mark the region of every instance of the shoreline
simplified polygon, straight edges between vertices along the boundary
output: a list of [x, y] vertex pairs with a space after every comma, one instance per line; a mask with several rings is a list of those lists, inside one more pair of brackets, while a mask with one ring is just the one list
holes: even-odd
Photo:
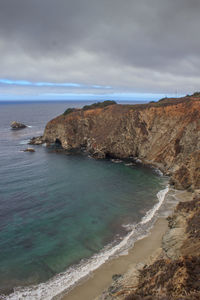
[[[138, 224], [135, 226], [121, 239], [120, 243], [109, 248], [104, 251], [99, 253], [92, 258], [94, 259], [89, 261], [90, 265], [87, 264], [87, 262], [82, 265], [77, 265], [77, 268], [73, 269], [73, 267], [66, 270], [66, 272], [61, 273], [52, 278], [48, 281], [40, 284], [17, 289], [12, 293], [6, 296], [6, 299], [16, 299], [16, 294], [19, 298], [21, 296], [27, 299], [31, 299], [31, 297], [35, 297], [35, 299], [50, 299], [55, 300], [64, 297], [76, 289], [80, 285], [85, 282], [89, 279], [103, 266], [112, 261], [117, 261], [117, 259], [124, 256], [125, 257], [124, 253], [128, 253], [134, 246], [137, 241], [141, 240], [145, 237], [148, 236], [151, 230], [158, 218], [156, 214], [159, 210], [165, 199], [169, 191], [168, 183], [163, 190], [162, 188], [157, 194], [157, 198], [158, 202], [149, 210], [145, 214]], [[120, 269], [120, 273], [125, 272], [125, 269]], [[112, 280], [113, 271], [112, 270], [111, 279]]]
[[[122, 255], [107, 261], [97, 269], [88, 276], [84, 278], [75, 286], [71, 290], [66, 293], [64, 293], [60, 299], [65, 300], [80, 300], [78, 299], [87, 300], [99, 300], [104, 299], [103, 294], [109, 287], [112, 288], [113, 279], [113, 275], [122, 275], [122, 282], [125, 281], [125, 286], [127, 286], [129, 281], [133, 282], [136, 281], [138, 272], [145, 264], [150, 264], [154, 261], [161, 255], [162, 251], [162, 240], [164, 235], [168, 229], [168, 222], [166, 217], [159, 217], [155, 222], [153, 226], [150, 230], [148, 235], [140, 239], [135, 242], [133, 247], [129, 249], [128, 254]], [[184, 190], [176, 191], [175, 196], [177, 200], [177, 204], [181, 201], [183, 202], [192, 200], [192, 193]], [[170, 214], [171, 215], [174, 209], [173, 209]]]
[[[132, 156], [140, 159], [145, 158], [144, 164], [161, 169], [166, 175], [170, 177], [170, 184], [180, 190], [190, 189], [192, 192], [199, 188], [199, 168], [200, 154], [198, 141], [198, 125], [196, 115], [194, 116], [194, 110], [198, 116], [199, 108], [199, 95], [192, 97], [183, 97], [179, 99], [162, 99], [156, 104], [149, 103], [148, 105], [130, 107], [126, 106], [113, 105], [105, 109], [98, 108], [96, 111], [94, 106], [87, 107], [88, 112], [83, 109], [79, 111], [61, 115], [48, 122], [41, 140], [45, 141], [49, 144], [58, 141], [64, 149], [72, 149], [81, 148], [84, 144], [84, 149], [90, 153], [95, 158], [103, 159], [112, 154], [112, 157], [124, 158]], [[165, 206], [166, 212], [160, 215], [149, 235], [136, 243], [127, 256], [117, 258], [106, 262], [96, 270], [90, 273], [90, 278], [86, 277], [81, 281], [69, 291], [67, 295], [62, 294], [65, 300], [81, 299], [86, 300], [93, 299], [96, 297], [98, 287], [101, 296], [106, 284], [108, 288], [108, 273], [109, 275], [109, 282], [113, 282], [111, 277], [116, 273], [123, 273], [127, 272], [125, 265], [126, 259], [132, 251], [135, 253], [136, 245], [142, 241], [149, 240], [149, 242], [140, 248], [139, 254], [141, 254], [141, 249], [145, 248], [147, 261], [150, 254], [149, 248], [154, 247], [152, 252], [162, 250], [162, 238], [164, 235], [164, 225], [156, 225], [160, 222], [166, 222], [168, 229], [168, 223], [165, 218], [172, 215], [173, 209], [169, 209]], [[181, 232], [175, 228], [175, 233], [179, 232], [175, 237], [173, 235], [174, 229], [170, 233], [175, 243], [177, 243], [177, 235], [182, 241], [185, 223], [184, 225], [184, 217]], [[92, 280], [104, 267], [110, 265], [110, 268], [99, 277], [98, 286]], [[189, 201], [183, 192], [175, 196], [176, 204], [180, 201]], [[159, 241], [157, 233], [155, 231], [158, 226], [163, 231], [158, 244], [151, 237], [156, 235]], [[116, 270], [111, 263], [122, 260], [122, 268]], [[144, 264], [145, 256], [144, 254], [136, 261]], [[190, 125], [197, 129], [191, 136], [191, 129]], [[120, 128], [120, 140], [116, 128]], [[98, 300], [111, 298], [102, 296]], [[171, 244], [167, 241], [166, 249]], [[95, 294], [91, 295], [91, 289], [93, 289]], [[85, 290], [80, 287], [86, 285]], [[132, 265], [131, 259], [128, 266]], [[170, 129], [173, 129], [173, 136]], [[182, 207], [182, 202], [178, 206]], [[67, 286], [65, 292], [67, 294]], [[183, 132], [183, 125], [185, 129]]]
[[[160, 190], [157, 195], [158, 202], [148, 211], [146, 213], [138, 224], [136, 224], [140, 226], [136, 230], [136, 240], [132, 239], [135, 228], [134, 228], [122, 239], [120, 243], [113, 247], [109, 249], [108, 258], [104, 257], [103, 253], [99, 253], [99, 258], [101, 262], [97, 267], [95, 261], [94, 269], [88, 270], [86, 275], [86, 264], [82, 270], [84, 274], [77, 280], [73, 283], [67, 288], [62, 288], [70, 283], [70, 278], [74, 279], [74, 275], [80, 275], [78, 268], [75, 274], [71, 274], [71, 270], [73, 272], [70, 268], [62, 274], [65, 278], [64, 283], [61, 278], [62, 285], [61, 289], [60, 282], [60, 276], [53, 277], [53, 280], [51, 279], [47, 282], [49, 285], [48, 293], [45, 295], [51, 299], [61, 299], [70, 293], [80, 285], [85, 282], [104, 265], [108, 263], [113, 260], [115, 261], [119, 258], [128, 255], [126, 254], [118, 254], [117, 255], [118, 251], [122, 253], [125, 251], [125, 253], [129, 252], [134, 246], [136, 242], [141, 240], [145, 237], [149, 235], [153, 227], [157, 221], [156, 213], [159, 211], [160, 207], [163, 203], [169, 190], [169, 186], [165, 184], [165, 188]], [[38, 291], [43, 298], [43, 289], [46, 288], [46, 282], [40, 284], [36, 286], [31, 286], [23, 288], [19, 288], [17, 292], [18, 295], [25, 295], [30, 299], [29, 297], [36, 296]], [[8, 295], [8, 299], [15, 299], [15, 292]], [[60, 289], [60, 292], [56, 293], [50, 293], [54, 285], [55, 290]], [[110, 251], [110, 249], [113, 253], [113, 255]], [[122, 271], [125, 272], [124, 268]], [[112, 281], [112, 275], [111, 278]]]
[[141, 267], [142, 265], [150, 263], [160, 254], [162, 250], [161, 246], [162, 238], [166, 231], [168, 227], [168, 221], [164, 218], [159, 218], [155, 223], [149, 234], [145, 237], [135, 242], [134, 246], [130, 249], [126, 255], [122, 255], [116, 258], [114, 258], [106, 262], [91, 274], [89, 278], [87, 278], [81, 282], [65, 295], [60, 299], [65, 300], [76, 300], [80, 299], [85, 300], [93, 300], [97, 297], [106, 289], [110, 286], [113, 280], [112, 277], [116, 274], [123, 274], [132, 270], [136, 271], [138, 263]]
[[[140, 223], [145, 225], [150, 220], [154, 220], [149, 229], [140, 236], [128, 250], [125, 246], [126, 253], [118, 256], [111, 257], [96, 268], [89, 272], [69, 288], [62, 289], [59, 293], [52, 295], [49, 288], [48, 299], [76, 300], [80, 299], [84, 300], [110, 300], [110, 298], [99, 298], [98, 296], [111, 286], [112, 288], [113, 281], [116, 277], [118, 278], [120, 273], [120, 285], [121, 283], [121, 279], [126, 281], [124, 287], [127, 287], [127, 282], [131, 279], [130, 285], [137, 275], [139, 268], [141, 269], [145, 264], [149, 264], [161, 254], [162, 250], [162, 238], [168, 228], [168, 223], [166, 219], [167, 216], [172, 214], [175, 207], [181, 199], [182, 202], [184, 197], [186, 202], [191, 197], [191, 193], [186, 191], [177, 191], [167, 186], [164, 190], [160, 190], [157, 195], [159, 202], [151, 209], [147, 213]], [[65, 283], [62, 281], [62, 287], [67, 286], [64, 284], [69, 283], [70, 276], [72, 275], [70, 269], [67, 276], [65, 273]], [[61, 287], [59, 277], [57, 279], [53, 284], [56, 290]], [[29, 292], [27, 289], [27, 297], [38, 293], [32, 289]], [[164, 201], [167, 206], [164, 205], [164, 210], [158, 210]], [[170, 204], [171, 196], [175, 199], [174, 204]], [[43, 288], [44, 284], [40, 285], [41, 293]], [[160, 211], [159, 215], [155, 216], [157, 211]], [[114, 284], [119, 285], [118, 280]], [[131, 273], [125, 278], [127, 273]], [[167, 211], [167, 215], [163, 213]], [[16, 298], [8, 298], [12, 300]], [[165, 210], [167, 207], [170, 210]], [[152, 219], [152, 212], [154, 217]], [[98, 258], [102, 259], [101, 256]], [[118, 276], [113, 276], [117, 274]], [[22, 290], [18, 292], [23, 292]]]

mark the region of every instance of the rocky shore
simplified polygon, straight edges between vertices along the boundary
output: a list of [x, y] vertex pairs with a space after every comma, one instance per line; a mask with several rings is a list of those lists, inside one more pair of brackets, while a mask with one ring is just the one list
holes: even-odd
[[174, 213], [171, 217], [168, 217], [168, 229], [162, 239], [162, 252], [156, 257], [152, 263], [144, 266], [140, 264], [135, 268], [124, 274], [119, 276], [114, 276], [112, 285], [97, 298], [94, 300], [174, 300], [178, 300], [200, 299], [200, 213], [200, 194], [197, 192], [192, 201], [180, 202], [177, 206]]
[[114, 104], [104, 107], [98, 107], [94, 108], [89, 106], [85, 109], [77, 109], [70, 111], [70, 113], [61, 115], [47, 123], [43, 136], [31, 141], [31, 143], [39, 144], [44, 142], [48, 144], [56, 143], [61, 145], [63, 149], [69, 150], [78, 149], [83, 149], [95, 158], [103, 158], [107, 157], [116, 158], [128, 158], [132, 157], [140, 159], [145, 164], [149, 164], [157, 167], [166, 174], [171, 176], [171, 182], [177, 189], [190, 189], [192, 190], [200, 188], [200, 97], [187, 96], [189, 97], [170, 99], [163, 99], [158, 102], [140, 105], [124, 105]]
[[169, 300], [175, 299], [179, 300], [200, 299], [200, 195], [196, 189], [200, 189], [200, 97], [198, 93], [193, 95], [175, 99], [163, 99], [158, 102], [140, 105], [120, 105], [116, 104], [84, 109], [74, 109], [48, 122], [43, 136], [32, 140], [31, 144], [58, 144], [67, 151], [74, 149], [83, 149], [95, 158], [131, 158], [138, 159], [143, 163], [157, 167], [165, 174], [170, 175], [170, 183], [177, 189], [186, 189], [191, 192], [197, 191], [192, 201], [179, 203], [172, 217], [168, 218], [168, 229], [162, 240], [162, 251], [153, 263], [145, 266], [141, 265], [127, 273], [122, 275], [117, 274], [113, 278], [113, 283], [97, 300], [138, 300], [142, 299]]

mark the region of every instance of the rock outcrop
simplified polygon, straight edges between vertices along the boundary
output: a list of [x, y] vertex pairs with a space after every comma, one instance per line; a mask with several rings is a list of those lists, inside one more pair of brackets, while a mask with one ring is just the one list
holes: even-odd
[[31, 138], [29, 142], [28, 143], [28, 144], [33, 145], [40, 145], [44, 143], [43, 138], [42, 136], [38, 136], [40, 137], [35, 137]]
[[200, 97], [190, 96], [176, 99], [163, 99], [156, 103], [152, 103], [140, 105], [113, 105], [102, 108], [90, 109], [85, 110], [81, 109], [73, 111], [66, 115], [62, 115], [50, 121], [46, 126], [42, 140], [48, 144], [57, 142], [61, 144], [64, 149], [79, 149], [83, 147], [92, 155], [97, 158], [103, 158], [107, 157], [120, 158], [136, 157], [142, 160], [143, 163], [150, 164], [158, 167], [166, 174], [171, 175], [171, 182], [176, 188], [183, 189], [188, 188], [193, 189], [200, 188]]
[[13, 121], [10, 125], [12, 129], [17, 130], [18, 129], [22, 129], [28, 127], [24, 124], [19, 122]]

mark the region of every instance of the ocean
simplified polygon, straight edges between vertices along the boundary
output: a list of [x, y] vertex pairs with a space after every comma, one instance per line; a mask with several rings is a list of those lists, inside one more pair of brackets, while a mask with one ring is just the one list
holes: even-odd
[[[34, 146], [35, 153], [22, 152], [31, 137], [42, 135], [46, 123], [51, 119], [62, 113], [69, 107], [81, 107], [91, 102], [79, 101], [24, 102], [0, 102], [0, 135], [1, 139], [0, 148], [0, 292], [2, 299], [43, 299], [47, 300], [60, 295], [107, 260], [127, 252], [134, 242], [147, 234], [158, 216], [167, 214], [176, 201], [171, 194], [166, 197], [168, 190], [168, 179], [157, 170], [134, 163], [130, 160], [123, 161], [110, 159], [102, 160], [96, 160], [90, 157], [86, 153], [80, 154], [76, 153], [69, 155], [65, 153], [56, 153], [53, 149], [42, 146]], [[24, 123], [29, 127], [17, 131], [11, 130], [10, 123], [15, 120]]]

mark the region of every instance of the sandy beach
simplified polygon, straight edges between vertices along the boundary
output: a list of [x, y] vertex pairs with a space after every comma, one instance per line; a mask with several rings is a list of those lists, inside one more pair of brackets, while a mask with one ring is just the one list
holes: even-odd
[[159, 218], [156, 222], [149, 235], [146, 237], [136, 242], [133, 248], [129, 250], [128, 254], [109, 261], [93, 272], [91, 276], [77, 286], [71, 291], [67, 295], [63, 296], [62, 300], [93, 300], [103, 292], [112, 282], [112, 276], [115, 274], [123, 274], [132, 270], [136, 267], [137, 264], [144, 264], [149, 263], [156, 257], [161, 253], [161, 249], [162, 235], [166, 232], [167, 228], [167, 221], [163, 218]]
[[[150, 231], [149, 235], [140, 240], [135, 243], [134, 247], [130, 249], [128, 254], [119, 257], [108, 261], [90, 275], [90, 277], [84, 280], [67, 294], [63, 296], [62, 300], [94, 300], [104, 292], [113, 282], [112, 277], [115, 274], [123, 274], [124, 276], [125, 286], [134, 285], [134, 281], [136, 280], [137, 270], [145, 264], [150, 264], [161, 254], [162, 250], [161, 243], [162, 245], [162, 238], [168, 228], [168, 223], [166, 218], [159, 218], [156, 222], [153, 227]], [[192, 201], [193, 194], [184, 190], [180, 191], [176, 191], [176, 197], [178, 201]]]

